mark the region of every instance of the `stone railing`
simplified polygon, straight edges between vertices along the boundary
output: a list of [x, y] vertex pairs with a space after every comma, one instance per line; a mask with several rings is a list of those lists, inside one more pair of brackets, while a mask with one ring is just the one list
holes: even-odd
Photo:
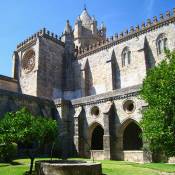
[[162, 14], [161, 13], [159, 18], [155, 16], [154, 18], [153, 16], [153, 20], [149, 19], [148, 18], [146, 24], [144, 21], [141, 25], [137, 25], [136, 27], [131, 26], [130, 29], [120, 33], [121, 34], [116, 34], [113, 36], [104, 40], [98, 42], [85, 48], [77, 48], [76, 51], [77, 58], [80, 59], [86, 56], [88, 56], [97, 52], [111, 47], [120, 43], [128, 40], [138, 36], [140, 35], [154, 30], [170, 23], [171, 23], [175, 22], [175, 9], [174, 7], [173, 12], [167, 11], [165, 15]]

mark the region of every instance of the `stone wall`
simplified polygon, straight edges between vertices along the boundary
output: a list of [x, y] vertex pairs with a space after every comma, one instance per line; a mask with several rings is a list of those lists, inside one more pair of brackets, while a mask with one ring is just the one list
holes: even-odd
[[131, 162], [144, 163], [148, 163], [152, 162], [152, 156], [149, 154], [142, 151], [123, 151], [123, 155], [124, 159], [122, 160]]
[[[116, 42], [116, 44], [107, 45], [103, 47], [101, 46], [95, 50], [87, 52], [83, 55], [78, 57], [77, 63], [75, 65], [75, 74], [78, 82], [76, 87], [76, 91], [75, 93], [83, 91], [83, 85], [80, 83], [83, 81], [88, 81], [85, 76], [81, 73], [81, 71], [88, 60], [89, 66], [89, 71], [92, 83], [89, 95], [94, 95], [110, 91], [116, 88], [123, 88], [128, 87], [142, 83], [148, 69], [154, 66], [160, 62], [164, 58], [164, 54], [158, 55], [157, 49], [157, 45], [156, 41], [160, 34], [164, 33], [168, 40], [167, 47], [171, 50], [175, 50], [175, 43], [174, 39], [175, 35], [175, 31], [174, 29], [175, 25], [172, 21], [172, 23], [165, 24], [160, 27], [152, 29], [147, 32], [144, 32], [129, 38], [121, 40], [120, 42]], [[122, 53], [125, 47], [128, 47], [131, 53], [131, 63], [123, 67], [122, 64]], [[82, 93], [78, 95], [84, 96], [84, 94]], [[115, 67], [115, 71], [111, 70]], [[112, 83], [115, 82], [116, 84]]]
[[[39, 32], [38, 32], [27, 39], [23, 42], [18, 45], [13, 58], [14, 60], [14, 66], [13, 70], [15, 77], [18, 77], [20, 84], [20, 91], [24, 94], [48, 98], [50, 99], [55, 98], [60, 98], [62, 95], [62, 67], [64, 48], [63, 43], [57, 38], [58, 36], [48, 31], [47, 32], [45, 28]], [[25, 54], [30, 51], [33, 51], [35, 55], [34, 58], [34, 65], [31, 70], [26, 72], [23, 65], [24, 59]], [[32, 63], [26, 60], [26, 66], [28, 69], [27, 65]], [[18, 71], [18, 73], [15, 72]]]
[[41, 37], [39, 41], [39, 53], [37, 81], [38, 85], [37, 86], [37, 96], [50, 98], [52, 99], [61, 98], [62, 96], [62, 77], [63, 69], [62, 71], [63, 65], [62, 66], [63, 60], [63, 55], [64, 51], [63, 46], [49, 39], [42, 37]]
[[5, 90], [0, 90], [0, 117], [3, 117], [6, 112], [16, 111], [22, 108], [23, 107], [25, 107], [31, 111], [34, 115], [38, 115], [47, 117], [51, 117], [55, 118], [56, 116], [56, 110], [55, 106], [53, 102], [42, 98], [30, 96], [13, 92]]
[[18, 84], [17, 80], [16, 80], [13, 78], [1, 75], [0, 76], [0, 89], [9, 90], [9, 91], [18, 92]]
[[[16, 59], [18, 59], [18, 63], [19, 64], [13, 65], [17, 67], [16, 70], [18, 70], [18, 74], [19, 80], [20, 90], [22, 94], [26, 94], [34, 96], [37, 96], [37, 72], [38, 68], [39, 52], [39, 39], [38, 41], [36, 37], [31, 43], [17, 50]], [[35, 63], [34, 67], [32, 71], [28, 73], [25, 73], [24, 69], [22, 67], [22, 63], [23, 57], [29, 50], [33, 50], [35, 53]]]

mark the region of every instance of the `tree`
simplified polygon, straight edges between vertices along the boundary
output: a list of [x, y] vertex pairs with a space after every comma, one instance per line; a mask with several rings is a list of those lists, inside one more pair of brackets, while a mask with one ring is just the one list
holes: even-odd
[[159, 64], [148, 72], [146, 77], [144, 80], [143, 85], [140, 92], [141, 97], [148, 103], [148, 107], [144, 110], [143, 114], [143, 118], [141, 121], [141, 125], [143, 129], [143, 138], [148, 141], [151, 151], [156, 152], [164, 152], [167, 157], [175, 156], [175, 52], [166, 51], [166, 56], [164, 60]]
[[48, 143], [53, 143], [55, 140], [57, 136], [58, 126], [57, 128], [57, 123], [56, 121], [51, 119], [38, 116], [33, 116], [26, 108], [22, 108], [22, 109], [16, 112], [14, 112], [6, 113], [4, 118], [0, 121], [0, 138], [1, 142], [6, 143], [11, 143], [13, 142], [22, 145], [23, 147], [26, 151], [27, 156], [31, 159], [29, 174], [33, 173], [32, 172], [34, 160], [35, 158], [37, 153], [43, 144]]

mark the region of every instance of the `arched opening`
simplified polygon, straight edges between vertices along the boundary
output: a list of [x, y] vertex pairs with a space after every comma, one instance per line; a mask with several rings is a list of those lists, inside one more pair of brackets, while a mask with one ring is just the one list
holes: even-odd
[[123, 149], [126, 150], [141, 150], [141, 149], [143, 145], [142, 139], [141, 136], [142, 131], [138, 125], [134, 122], [131, 122], [125, 129], [123, 135]]
[[103, 141], [104, 129], [99, 125], [97, 126], [96, 126], [92, 133], [91, 144], [91, 150], [103, 150]]

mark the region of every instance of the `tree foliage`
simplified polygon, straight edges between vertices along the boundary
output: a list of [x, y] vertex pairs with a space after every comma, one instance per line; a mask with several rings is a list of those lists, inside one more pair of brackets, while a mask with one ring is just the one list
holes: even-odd
[[141, 122], [141, 125], [143, 129], [143, 137], [149, 142], [150, 148], [153, 151], [159, 152], [162, 151], [164, 152], [166, 156], [170, 157], [175, 155], [175, 52], [166, 51], [166, 58], [162, 61], [155, 67], [149, 71], [145, 79], [144, 78], [143, 86], [140, 92], [141, 97], [148, 103], [148, 106], [143, 113], [143, 118]]
[[33, 171], [32, 170], [34, 159], [41, 146], [45, 144], [46, 143], [48, 144], [54, 142], [54, 141], [57, 136], [58, 127], [57, 126], [57, 122], [51, 119], [38, 116], [33, 116], [26, 108], [22, 108], [22, 109], [16, 112], [12, 112], [6, 113], [2, 120], [0, 122], [0, 139], [1, 143], [5, 143], [8, 144], [13, 142], [24, 146], [22, 147], [25, 148], [27, 156], [31, 159], [31, 164], [30, 171]]

